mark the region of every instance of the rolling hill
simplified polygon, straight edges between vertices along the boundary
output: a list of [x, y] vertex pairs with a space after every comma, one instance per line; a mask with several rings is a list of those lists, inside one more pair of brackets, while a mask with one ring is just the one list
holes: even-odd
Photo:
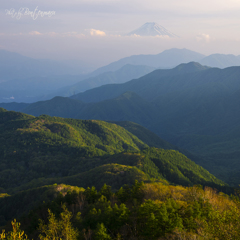
[[136, 178], [140, 181], [160, 181], [186, 185], [199, 184], [207, 185], [221, 188], [226, 185], [201, 167], [197, 165], [182, 154], [175, 150], [168, 150], [152, 148], [122, 127], [115, 124], [101, 121], [91, 120], [85, 120], [67, 119], [42, 115], [39, 117], [35, 117], [21, 113], [1, 109], [0, 114], [1, 149], [0, 156], [0, 184], [2, 193], [11, 193], [51, 184], [57, 183], [61, 183], [85, 187], [93, 185], [100, 188], [103, 183], [111, 184], [114, 189], [118, 189], [124, 184], [133, 184]]
[[[78, 99], [88, 102], [101, 101], [113, 98], [127, 91], [133, 91], [140, 97], [148, 101], [156, 110], [154, 111], [155, 121], [144, 123], [138, 120], [136, 122], [148, 128], [161, 137], [171, 143], [189, 151], [207, 160], [201, 164], [210, 171], [230, 183], [237, 184], [240, 180], [237, 176], [239, 171], [237, 154], [239, 139], [236, 133], [238, 132], [240, 116], [238, 111], [240, 84], [239, 77], [240, 71], [240, 67], [232, 67], [224, 69], [212, 68], [194, 72], [169, 76], [163, 76], [160, 69], [137, 80], [116, 86], [110, 85], [103, 87], [94, 89], [78, 95]], [[122, 119], [122, 114], [117, 120], [130, 120], [126, 118]], [[137, 119], [142, 119], [139, 117], [133, 116]], [[218, 155], [221, 151], [221, 157]], [[116, 100], [112, 99], [112, 103]]]
[[96, 88], [74, 96], [73, 99], [55, 98], [47, 102], [38, 102], [21, 109], [21, 111], [38, 116], [45, 113], [54, 116], [70, 117], [84, 119], [94, 119], [114, 121], [131, 121], [142, 125], [170, 143], [188, 151], [200, 157], [196, 162], [203, 166], [223, 180], [234, 185], [240, 181], [238, 174], [240, 170], [238, 163], [238, 144], [240, 140], [238, 136], [240, 117], [238, 109], [240, 85], [239, 77], [240, 71], [240, 67], [232, 67], [224, 69], [212, 68], [204, 67], [197, 63], [181, 64], [174, 69], [164, 70], [156, 70], [140, 78], [122, 84], [108, 85]]

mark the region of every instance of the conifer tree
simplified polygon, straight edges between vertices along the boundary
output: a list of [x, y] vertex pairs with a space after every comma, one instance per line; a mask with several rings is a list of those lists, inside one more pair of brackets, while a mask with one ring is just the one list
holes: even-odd
[[4, 230], [2, 233], [1, 235], [0, 233], [0, 239], [13, 240], [28, 240], [27, 235], [24, 234], [24, 230], [23, 232], [20, 228], [20, 223], [16, 222], [16, 219], [13, 219], [15, 220], [11, 222], [13, 230], [9, 232], [6, 234]]

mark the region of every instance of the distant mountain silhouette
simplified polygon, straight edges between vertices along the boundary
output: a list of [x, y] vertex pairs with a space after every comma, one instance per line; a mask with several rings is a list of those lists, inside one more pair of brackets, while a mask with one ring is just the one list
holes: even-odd
[[17, 53], [4, 50], [0, 50], [0, 81], [6, 81], [14, 79], [18, 79], [34, 77], [42, 77], [54, 75], [72, 74], [76, 74], [76, 70], [72, 68], [61, 62], [56, 61], [47, 59], [35, 59], [28, 57], [22, 55]]
[[236, 56], [231, 54], [213, 54], [211, 55], [206, 57], [199, 61], [201, 64], [213, 67], [224, 68], [234, 66], [240, 66], [240, 56]]
[[205, 55], [186, 49], [180, 49], [175, 48], [167, 50], [155, 55], [134, 55], [129, 57], [123, 58], [115, 62], [109, 64], [94, 71], [92, 74], [97, 75], [106, 72], [111, 71], [115, 71], [127, 64], [138, 65], [144, 65], [153, 67], [158, 68], [172, 68], [182, 63], [187, 63], [193, 61], [197, 62], [204, 58], [206, 56]]

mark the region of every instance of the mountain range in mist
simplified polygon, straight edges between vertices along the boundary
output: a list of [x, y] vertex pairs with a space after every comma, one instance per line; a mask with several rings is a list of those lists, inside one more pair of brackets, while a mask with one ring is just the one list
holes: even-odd
[[223, 68], [231, 66], [236, 66], [240, 65], [240, 57], [232, 55], [216, 54], [208, 56], [203, 55], [196, 52], [185, 49], [170, 49], [156, 55], [137, 55], [124, 58], [96, 70], [88, 74], [74, 75], [75, 72], [69, 68], [69, 66], [64, 67], [62, 63], [46, 60], [36, 60], [13, 53], [5, 51], [0, 51], [0, 102], [33, 102], [50, 99], [55, 96], [70, 96], [87, 90], [92, 88], [111, 83], [122, 83], [142, 76], [158, 68], [172, 68], [182, 63], [187, 63], [192, 61], [197, 62], [210, 67], [216, 67]]

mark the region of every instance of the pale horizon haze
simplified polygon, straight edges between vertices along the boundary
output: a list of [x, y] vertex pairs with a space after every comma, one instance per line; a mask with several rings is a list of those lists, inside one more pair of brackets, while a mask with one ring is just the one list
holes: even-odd
[[[167, 1], [159, 0], [152, 0], [148, 1], [138, 0], [71, 0], [67, 1], [57, 0], [33, 0], [1, 0], [0, 7], [0, 49], [16, 52], [29, 57], [61, 60], [74, 59], [99, 67], [121, 58], [137, 54], [156, 54], [171, 48], [186, 48], [207, 55], [218, 53], [240, 55], [240, 1], [234, 0], [201, 0], [171, 0]], [[155, 22], [181, 38], [154, 37], [124, 36], [125, 34], [138, 28], [147, 22]], [[21, 15], [27, 8], [31, 12], [41, 11], [49, 14], [42, 16]]]

